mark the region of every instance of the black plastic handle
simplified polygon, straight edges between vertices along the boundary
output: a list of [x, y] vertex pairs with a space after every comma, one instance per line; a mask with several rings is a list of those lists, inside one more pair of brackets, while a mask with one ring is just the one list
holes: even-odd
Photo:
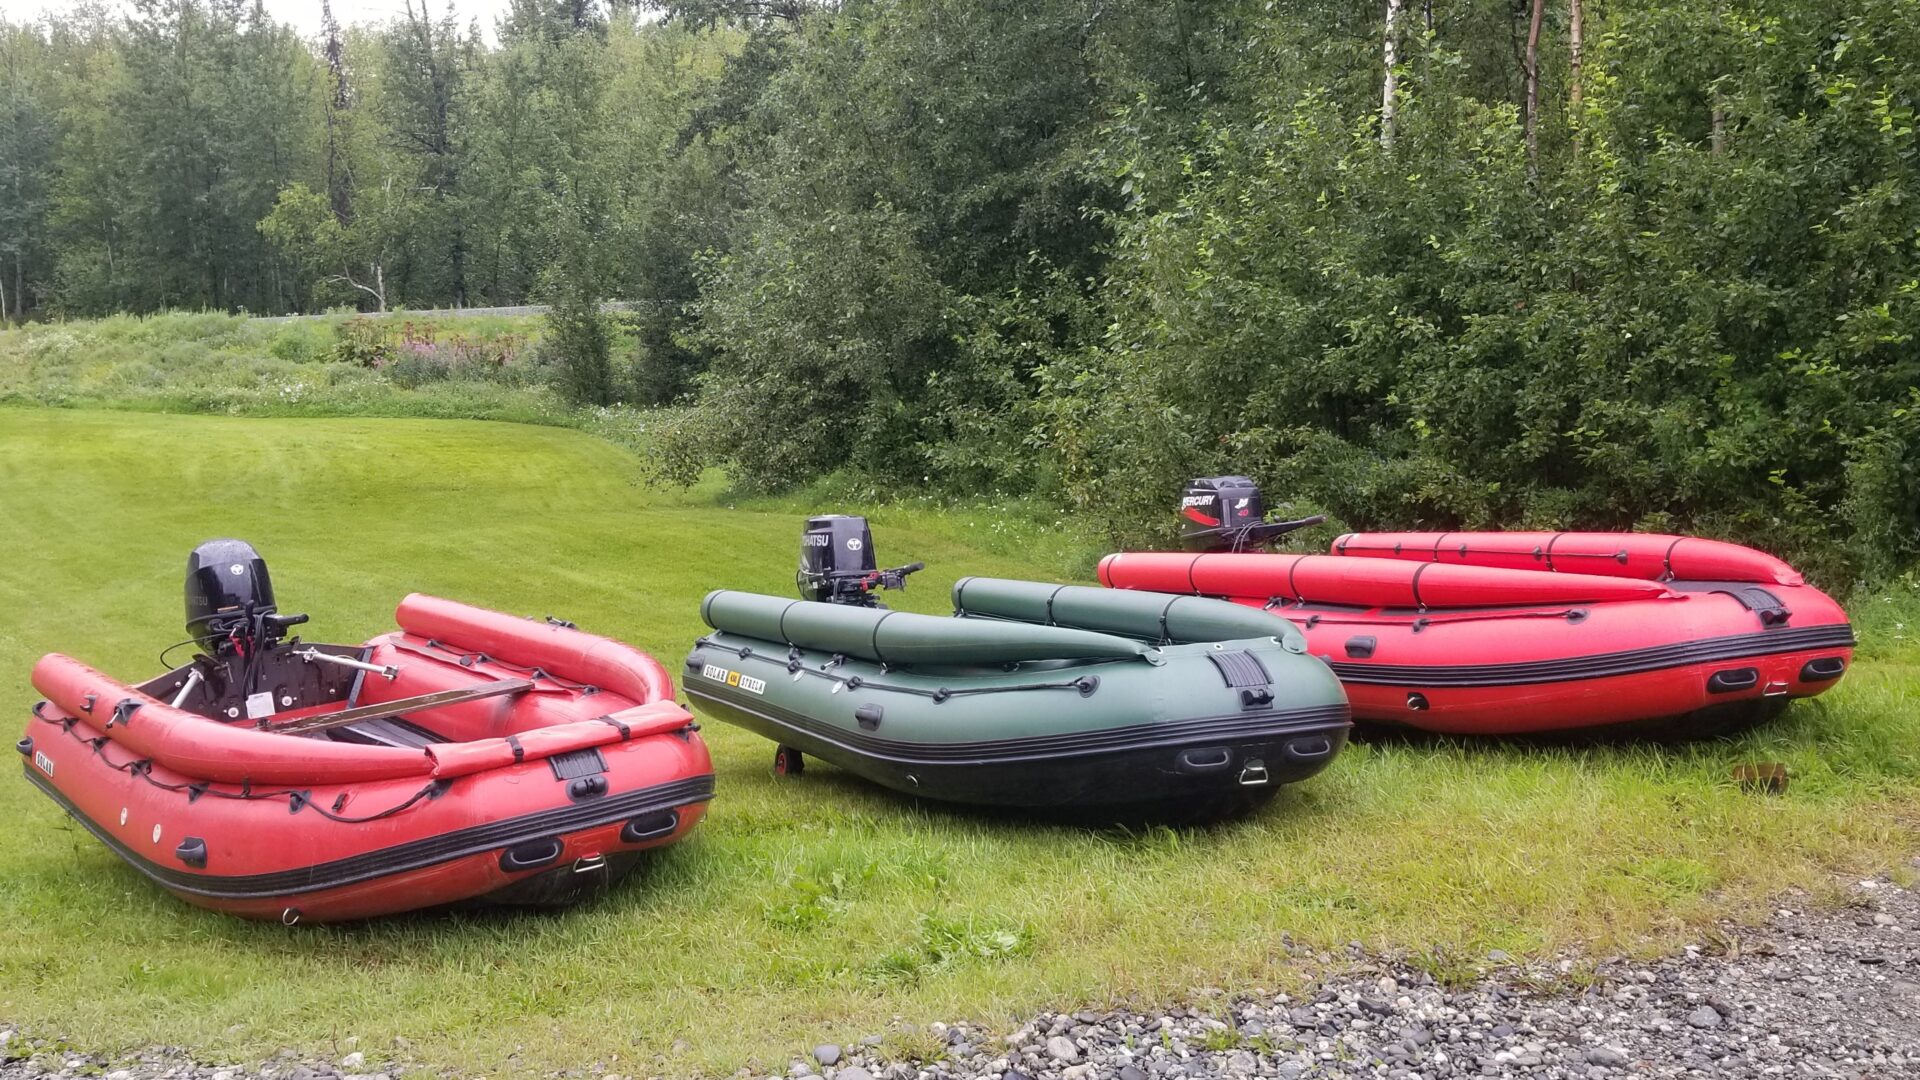
[[545, 866], [557, 860], [564, 849], [563, 844], [558, 838], [549, 837], [523, 842], [508, 849], [500, 855], [499, 867], [506, 872], [519, 872]]

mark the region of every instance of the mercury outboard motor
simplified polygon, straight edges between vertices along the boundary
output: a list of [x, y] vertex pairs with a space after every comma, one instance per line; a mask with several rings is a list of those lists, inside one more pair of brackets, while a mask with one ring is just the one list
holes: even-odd
[[265, 562], [250, 544], [236, 539], [217, 539], [204, 542], [189, 553], [185, 585], [186, 631], [196, 642], [213, 653], [236, 650], [246, 653], [266, 648], [279, 641], [288, 627], [308, 621], [306, 615], [278, 616], [271, 581]]
[[865, 517], [849, 515], [825, 515], [809, 518], [803, 532], [799, 566], [795, 582], [802, 599], [865, 607], [879, 606], [873, 592], [877, 589], [905, 589], [905, 577], [924, 568], [924, 562], [885, 570], [878, 569], [871, 532]]
[[1268, 522], [1263, 494], [1252, 480], [1242, 475], [1193, 479], [1184, 489], [1181, 500], [1182, 546], [1189, 551], [1209, 552], [1249, 550], [1287, 533], [1324, 522], [1326, 517], [1318, 515], [1291, 521]]

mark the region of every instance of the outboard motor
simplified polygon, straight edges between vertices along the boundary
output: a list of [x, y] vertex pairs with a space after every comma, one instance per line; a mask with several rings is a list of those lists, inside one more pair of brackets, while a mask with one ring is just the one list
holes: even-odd
[[904, 589], [906, 576], [925, 567], [923, 562], [885, 570], [878, 569], [871, 532], [865, 517], [850, 515], [825, 515], [809, 518], [804, 528], [796, 584], [802, 599], [866, 607], [879, 606], [872, 592], [877, 589]]
[[188, 556], [185, 586], [186, 631], [198, 644], [216, 654], [227, 651], [254, 652], [278, 642], [288, 627], [308, 621], [305, 615], [278, 616], [271, 580], [265, 562], [250, 544], [236, 539], [216, 539], [203, 542]]
[[1287, 533], [1324, 522], [1326, 517], [1319, 515], [1292, 521], [1268, 522], [1263, 494], [1252, 480], [1242, 475], [1193, 479], [1182, 492], [1181, 511], [1183, 522], [1181, 541], [1185, 550], [1202, 552], [1228, 552], [1249, 550]]

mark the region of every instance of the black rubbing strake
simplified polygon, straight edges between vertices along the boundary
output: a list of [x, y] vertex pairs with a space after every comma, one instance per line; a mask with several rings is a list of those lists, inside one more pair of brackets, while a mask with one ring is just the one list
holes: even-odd
[[1329, 664], [1341, 681], [1377, 685], [1401, 685], [1465, 687], [1514, 685], [1582, 680], [1635, 674], [1702, 663], [1833, 647], [1846, 648], [1855, 645], [1850, 626], [1844, 625], [1780, 630], [1715, 638], [1679, 644], [1566, 659], [1507, 664], [1467, 665], [1376, 665], [1333, 661]]
[[909, 742], [875, 737], [759, 699], [743, 700], [744, 695], [723, 697], [701, 688], [688, 687], [690, 696], [753, 714], [784, 727], [799, 730], [874, 758], [909, 764], [1030, 761], [1112, 753], [1216, 739], [1226, 741], [1275, 737], [1349, 724], [1350, 711], [1345, 704], [1200, 718], [1056, 735], [964, 743]]
[[190, 873], [151, 862], [119, 841], [113, 834], [82, 814], [53, 784], [35, 778], [35, 770], [26, 769], [29, 778], [79, 822], [141, 873], [175, 891], [226, 899], [266, 898], [323, 890], [416, 869], [541, 837], [608, 824], [643, 813], [709, 801], [713, 795], [713, 776], [709, 774], [645, 788], [579, 806], [567, 806], [454, 831], [337, 860], [289, 870], [259, 874], [222, 876]]

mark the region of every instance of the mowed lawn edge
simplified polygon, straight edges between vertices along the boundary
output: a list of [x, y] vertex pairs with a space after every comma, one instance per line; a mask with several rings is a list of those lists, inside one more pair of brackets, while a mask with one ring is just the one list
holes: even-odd
[[[604, 900], [561, 915], [425, 915], [343, 927], [255, 925], [194, 909], [149, 886], [17, 776], [0, 781], [0, 811], [13, 826], [0, 841], [0, 1020], [94, 1049], [188, 1044], [215, 1058], [255, 1059], [286, 1046], [325, 1054], [351, 1036], [377, 1066], [403, 1036], [411, 1059], [472, 1074], [586, 1067], [644, 1075], [777, 1071], [814, 1044], [885, 1033], [891, 1021], [969, 1020], [1002, 1030], [1038, 1007], [1179, 1000], [1195, 987], [1289, 986], [1342, 959], [1348, 943], [1409, 954], [1444, 978], [1468, 977], [1492, 948], [1515, 955], [1653, 953], [1698, 940], [1717, 918], [1753, 918], [1786, 889], [1837, 903], [1841, 876], [1909, 873], [1920, 835], [1920, 603], [1911, 586], [1853, 598], [1862, 657], [1835, 691], [1740, 739], [1678, 748], [1557, 748], [1368, 742], [1251, 819], [1202, 830], [1093, 831], [988, 818], [897, 799], [822, 766], [791, 782], [769, 776], [769, 743], [709, 722], [720, 793], [696, 834]], [[308, 638], [353, 642], [390, 627], [393, 603], [415, 589], [527, 615], [560, 615], [652, 651], [674, 670], [700, 628], [696, 604], [714, 586], [789, 593], [801, 513], [871, 510], [883, 560], [929, 562], [896, 606], [941, 614], [960, 575], [1090, 576], [1068, 546], [982, 510], [722, 501], [716, 489], [653, 491], [628, 452], [572, 430], [469, 421], [257, 419], [0, 408], [0, 687], [17, 724], [33, 699], [27, 671], [41, 651], [63, 651], [130, 681], [157, 671], [155, 653], [181, 636], [180, 569], [192, 544], [218, 534], [252, 539], [269, 559], [283, 609], [311, 612]], [[1748, 795], [1730, 781], [1734, 765], [1784, 761], [1794, 777], [1783, 796]]]

